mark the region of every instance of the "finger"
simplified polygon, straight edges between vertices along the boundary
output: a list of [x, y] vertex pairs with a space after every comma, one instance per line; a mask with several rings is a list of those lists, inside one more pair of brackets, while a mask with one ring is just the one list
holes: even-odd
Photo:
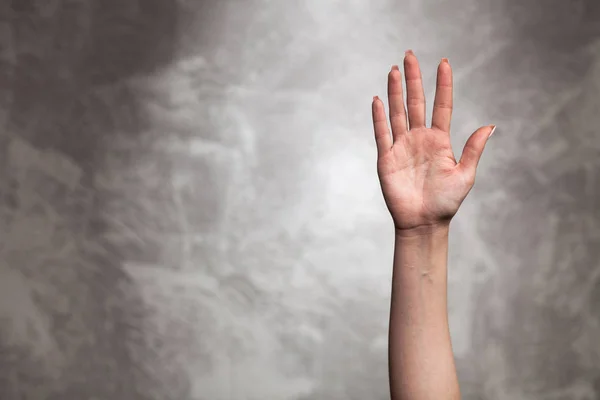
[[392, 133], [395, 141], [401, 134], [406, 133], [407, 127], [406, 111], [404, 103], [403, 93], [402, 76], [397, 65], [394, 65], [388, 75], [388, 96]]
[[389, 151], [392, 146], [392, 142], [386, 118], [383, 102], [376, 96], [374, 96], [372, 106], [372, 115], [376, 142], [378, 154], [380, 156]]
[[426, 110], [424, 92], [421, 73], [418, 61], [412, 50], [408, 50], [405, 55], [404, 64], [406, 84], [407, 94], [407, 100], [408, 118], [410, 129], [424, 127], [425, 125]]
[[464, 173], [468, 181], [474, 184], [476, 173], [476, 169], [486, 144], [489, 138], [495, 129], [495, 125], [481, 127], [470, 136], [465, 145], [458, 166], [463, 174]]
[[451, 121], [453, 105], [453, 90], [452, 69], [446, 58], [443, 58], [438, 67], [437, 74], [436, 92], [432, 116], [432, 127], [439, 129], [445, 132], [450, 132]]

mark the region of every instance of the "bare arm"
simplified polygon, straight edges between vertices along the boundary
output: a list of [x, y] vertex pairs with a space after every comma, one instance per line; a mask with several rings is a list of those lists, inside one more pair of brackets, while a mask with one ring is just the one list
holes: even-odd
[[388, 76], [388, 91], [391, 132], [389, 128], [382, 101], [375, 96], [372, 107], [375, 136], [378, 152], [377, 170], [383, 194], [395, 226], [395, 242], [389, 336], [389, 361], [391, 400], [419, 400], [423, 399], [448, 400], [461, 399], [449, 332], [447, 306], [447, 269], [448, 237], [450, 222], [474, 184], [477, 164], [494, 126], [481, 127], [470, 136], [463, 151], [460, 162], [456, 161], [451, 147], [449, 134], [452, 109], [452, 69], [444, 58], [438, 67], [436, 92], [431, 128], [425, 126], [425, 102], [419, 64], [414, 54], [408, 50], [404, 60], [408, 106], [404, 106], [402, 78], [398, 67], [394, 66]]
[[390, 383], [393, 399], [459, 399], [460, 395], [451, 346], [447, 313], [447, 272], [448, 226], [441, 225], [410, 234], [397, 232], [395, 242], [390, 320], [389, 355]]

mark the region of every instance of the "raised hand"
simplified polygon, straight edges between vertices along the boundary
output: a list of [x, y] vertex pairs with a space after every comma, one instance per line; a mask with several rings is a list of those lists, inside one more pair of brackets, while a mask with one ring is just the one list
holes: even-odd
[[405, 233], [417, 232], [422, 228], [448, 225], [475, 182], [476, 168], [488, 138], [495, 129], [493, 125], [481, 127], [472, 134], [465, 145], [459, 163], [454, 157], [449, 136], [453, 103], [452, 71], [447, 59], [442, 59], [437, 69], [437, 82], [431, 127], [426, 127], [426, 110], [421, 71], [416, 57], [410, 49], [405, 55], [404, 62], [407, 94], [406, 109], [404, 104], [402, 78], [399, 68], [394, 65], [388, 75], [388, 93], [391, 133], [389, 128], [383, 103], [376, 95], [373, 99], [372, 110], [375, 136], [378, 154], [377, 169], [384, 198], [398, 232]]

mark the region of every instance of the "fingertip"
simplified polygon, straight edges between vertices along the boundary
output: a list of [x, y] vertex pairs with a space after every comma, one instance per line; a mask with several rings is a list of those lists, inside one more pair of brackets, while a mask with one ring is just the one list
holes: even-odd
[[392, 69], [391, 69], [388, 75], [388, 84], [396, 84], [401, 81], [402, 77], [402, 75], [399, 69], [394, 68]]
[[407, 68], [409, 68], [417, 62], [417, 59], [415, 55], [412, 50], [408, 50], [405, 52], [405, 56], [403, 60], [404, 67], [405, 71], [405, 76], [407, 73]]
[[373, 95], [372, 108], [372, 112], [374, 120], [380, 120], [385, 119], [384, 110], [383, 112], [382, 104], [383, 104], [380, 99], [376, 94], [374, 97]]
[[376, 110], [378, 106], [379, 100], [380, 100], [378, 96], [376, 94], [374, 97], [373, 95], [372, 106], [374, 110]]
[[452, 69], [451, 65], [449, 63], [447, 58], [442, 58], [438, 66], [438, 69], [441, 71], [451, 71]]

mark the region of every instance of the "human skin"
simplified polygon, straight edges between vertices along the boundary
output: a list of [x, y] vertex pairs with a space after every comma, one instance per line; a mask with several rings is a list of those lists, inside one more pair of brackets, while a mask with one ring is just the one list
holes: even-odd
[[407, 50], [404, 60], [404, 75], [406, 87], [406, 107], [404, 102], [402, 72], [394, 65], [388, 75], [389, 124], [383, 103], [376, 95], [373, 99], [372, 113], [377, 151], [377, 171], [384, 198], [395, 227], [395, 238], [389, 332], [389, 379], [392, 400], [460, 399], [460, 392], [452, 350], [447, 314], [447, 269], [448, 239], [450, 222], [475, 183], [476, 169], [485, 146], [495, 127], [491, 125], [481, 127], [471, 134], [464, 147], [460, 160], [456, 162], [450, 142], [450, 129], [453, 104], [452, 69], [446, 58], [438, 64], [436, 88], [431, 127], [426, 127], [426, 106], [419, 63], [412, 50]]

